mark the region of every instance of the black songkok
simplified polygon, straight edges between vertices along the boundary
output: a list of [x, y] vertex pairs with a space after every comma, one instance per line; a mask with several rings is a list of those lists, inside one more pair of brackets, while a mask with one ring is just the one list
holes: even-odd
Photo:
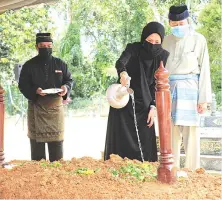
[[51, 37], [51, 33], [37, 33], [36, 36], [36, 44], [40, 43], [41, 42], [53, 42], [53, 41]]
[[180, 21], [185, 19], [189, 17], [189, 14], [188, 9], [186, 5], [182, 5], [178, 6], [171, 6], [169, 12], [168, 16], [169, 20], [176, 21]]

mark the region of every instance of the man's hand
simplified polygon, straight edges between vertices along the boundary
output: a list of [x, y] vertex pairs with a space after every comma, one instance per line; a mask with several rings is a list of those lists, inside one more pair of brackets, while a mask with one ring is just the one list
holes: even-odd
[[130, 79], [132, 78], [129, 77], [127, 72], [125, 71], [124, 71], [120, 73], [120, 82], [122, 86], [129, 86], [130, 84]]
[[42, 93], [42, 88], [38, 88], [36, 91], [36, 94], [40, 94], [38, 95], [43, 96], [48, 95], [46, 93]]
[[199, 114], [203, 114], [207, 109], [207, 103], [199, 103], [197, 107], [197, 110]]
[[147, 125], [149, 128], [154, 124], [154, 120], [155, 112], [156, 112], [155, 108], [153, 108], [151, 107], [149, 112], [148, 115], [147, 121]]
[[66, 86], [64, 85], [62, 85], [61, 88], [63, 91], [57, 94], [60, 96], [65, 96], [68, 90]]

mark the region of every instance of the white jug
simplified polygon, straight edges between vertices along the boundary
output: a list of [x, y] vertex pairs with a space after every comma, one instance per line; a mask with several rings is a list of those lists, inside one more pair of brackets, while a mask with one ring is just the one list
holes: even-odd
[[130, 97], [134, 92], [132, 89], [127, 86], [123, 86], [120, 84], [113, 84], [107, 89], [106, 94], [107, 100], [111, 107], [118, 109], [122, 108], [126, 106], [128, 102]]

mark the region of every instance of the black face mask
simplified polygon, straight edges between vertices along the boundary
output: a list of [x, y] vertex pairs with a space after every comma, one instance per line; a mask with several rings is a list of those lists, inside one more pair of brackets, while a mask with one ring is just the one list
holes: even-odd
[[143, 43], [143, 47], [146, 51], [151, 57], [155, 57], [159, 55], [162, 51], [163, 50], [161, 44], [153, 44], [145, 40]]
[[52, 54], [52, 48], [39, 48], [39, 56], [40, 56], [44, 58], [49, 58]]

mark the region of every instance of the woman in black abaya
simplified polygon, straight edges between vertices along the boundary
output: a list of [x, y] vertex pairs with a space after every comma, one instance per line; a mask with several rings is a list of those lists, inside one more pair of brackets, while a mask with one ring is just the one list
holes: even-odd
[[[153, 121], [154, 123], [155, 95], [155, 83], [154, 74], [162, 60], [165, 66], [169, 53], [161, 47], [163, 41], [165, 32], [163, 26], [157, 22], [150, 22], [143, 29], [141, 37], [141, 42], [137, 42], [128, 44], [125, 50], [117, 61], [116, 63], [116, 67], [119, 77], [119, 81], [124, 87], [128, 81], [128, 77], [131, 77], [130, 86], [134, 91], [137, 123], [138, 131], [142, 147], [143, 155], [145, 161], [150, 161], [152, 162], [157, 161], [157, 149], [155, 131]], [[126, 157], [130, 159], [136, 159], [142, 161], [141, 153], [139, 148], [133, 113], [132, 101], [131, 97], [128, 103], [124, 108], [118, 109], [110, 107], [107, 129], [104, 158], [106, 160], [110, 158], [110, 154], [117, 154], [123, 158]]]

